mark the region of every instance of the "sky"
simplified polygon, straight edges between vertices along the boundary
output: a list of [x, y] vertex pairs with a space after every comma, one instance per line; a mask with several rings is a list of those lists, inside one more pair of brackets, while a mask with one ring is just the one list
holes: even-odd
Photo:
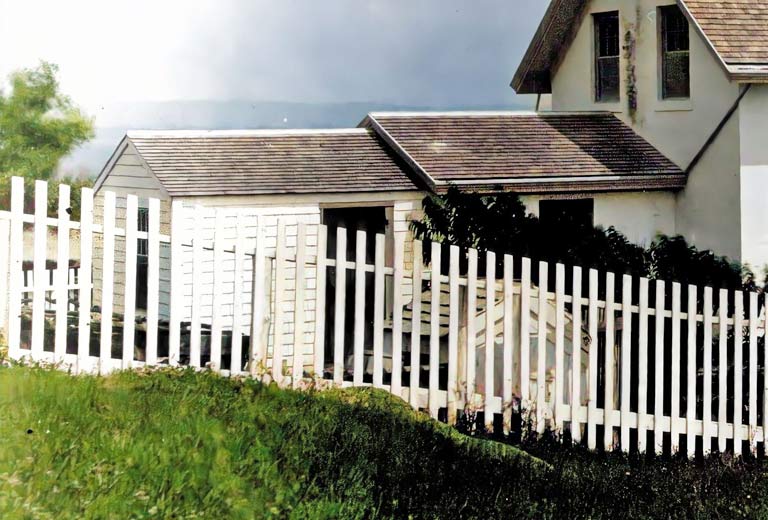
[[219, 101], [242, 100], [255, 102], [340, 103], [357, 102], [447, 108], [520, 106], [520, 102], [508, 84], [549, 1], [543, 0], [130, 0], [0, 0], [0, 79], [14, 69], [33, 66], [42, 59], [59, 64], [61, 89], [96, 120], [97, 127], [141, 127], [144, 115], [132, 109], [148, 102]]

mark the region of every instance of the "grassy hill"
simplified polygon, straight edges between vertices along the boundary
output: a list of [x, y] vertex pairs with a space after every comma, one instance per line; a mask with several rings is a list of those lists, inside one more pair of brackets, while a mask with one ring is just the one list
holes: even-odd
[[207, 372], [165, 370], [116, 374], [106, 378], [72, 376], [41, 368], [0, 367], [0, 519], [137, 518], [652, 518], [656, 517], [723, 518], [766, 517], [765, 466], [760, 462], [713, 459], [699, 463], [677, 460], [627, 458], [620, 455], [599, 455], [544, 442], [526, 446], [540, 458], [501, 443], [469, 437], [411, 410], [405, 403], [383, 392], [366, 389], [295, 392], [253, 382], [226, 379]]

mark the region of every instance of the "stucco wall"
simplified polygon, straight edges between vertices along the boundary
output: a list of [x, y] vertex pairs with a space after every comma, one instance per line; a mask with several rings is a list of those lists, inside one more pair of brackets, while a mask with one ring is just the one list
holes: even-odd
[[[570, 197], [589, 198], [594, 200], [594, 224], [605, 227], [613, 226], [627, 236], [631, 242], [642, 245], [649, 245], [658, 234], [672, 235], [676, 233], [675, 216], [675, 194], [671, 192], [623, 192], [619, 193], [600, 193], [592, 194], [586, 193]], [[530, 213], [539, 215], [539, 200], [563, 198], [561, 196], [526, 196], [521, 198]]]
[[[661, 100], [659, 92], [659, 43], [657, 23], [657, 7], [675, 2], [662, 0], [593, 0], [589, 5], [572, 44], [566, 53], [553, 77], [552, 109], [558, 111], [603, 110], [612, 111], [683, 169], [687, 167], [725, 115], [738, 95], [738, 85], [731, 83], [704, 40], [692, 25], [690, 32], [691, 96], [689, 100]], [[686, 188], [677, 195], [676, 230], [697, 245], [734, 258], [741, 257], [739, 153], [738, 118], [734, 118], [691, 175]], [[632, 62], [623, 54], [621, 58], [621, 102], [612, 104], [594, 102], [593, 69], [594, 49], [592, 13], [617, 10], [620, 14], [620, 39], [623, 47], [626, 32], [631, 31], [635, 38], [634, 70], [638, 104], [636, 113], [629, 114], [627, 89], [630, 83], [627, 69]]]
[[768, 85], [753, 85], [742, 101], [739, 112], [741, 167], [742, 229], [743, 259], [748, 263], [760, 274], [763, 268], [768, 262], [768, 124], [766, 118], [768, 111]]

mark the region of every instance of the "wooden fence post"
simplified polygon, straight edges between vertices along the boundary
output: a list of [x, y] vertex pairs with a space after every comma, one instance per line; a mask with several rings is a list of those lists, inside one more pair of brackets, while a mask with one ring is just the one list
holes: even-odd
[[[56, 303], [55, 318], [54, 362], [61, 362], [66, 352], [67, 342], [69, 294], [70, 226], [70, 186], [60, 183], [59, 188], [57, 232], [57, 256], [55, 286], [55, 299]], [[0, 273], [5, 273], [1, 268]], [[4, 293], [0, 288], [0, 294]]]

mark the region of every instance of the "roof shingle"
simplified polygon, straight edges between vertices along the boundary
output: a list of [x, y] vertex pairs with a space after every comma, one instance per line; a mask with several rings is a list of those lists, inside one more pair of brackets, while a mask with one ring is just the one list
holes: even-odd
[[245, 195], [295, 193], [369, 192], [418, 189], [405, 172], [402, 161], [371, 131], [357, 130], [326, 131], [180, 132], [129, 132], [128, 138], [171, 196], [216, 195]]

